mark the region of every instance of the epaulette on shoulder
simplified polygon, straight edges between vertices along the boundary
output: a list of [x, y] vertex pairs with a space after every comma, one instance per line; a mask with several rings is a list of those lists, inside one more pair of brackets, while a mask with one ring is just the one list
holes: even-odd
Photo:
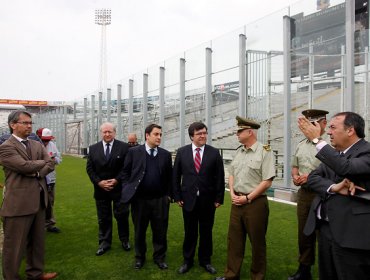
[[307, 140], [307, 138], [303, 138], [303, 139], [299, 141], [299, 143], [303, 142]]
[[244, 146], [245, 145], [239, 145], [236, 150], [237, 150]]
[[263, 145], [263, 149], [266, 151], [271, 151], [271, 149], [270, 145], [266, 144], [267, 145]]

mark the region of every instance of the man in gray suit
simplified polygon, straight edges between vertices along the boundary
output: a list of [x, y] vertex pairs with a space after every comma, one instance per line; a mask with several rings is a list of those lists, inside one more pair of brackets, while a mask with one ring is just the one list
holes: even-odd
[[4, 279], [9, 280], [20, 279], [19, 270], [22, 259], [25, 253], [27, 259], [26, 272], [27, 279], [52, 279], [56, 277], [58, 273], [43, 273], [44, 265], [44, 250], [45, 232], [44, 228], [45, 220], [45, 209], [48, 203], [45, 176], [49, 173], [54, 170], [55, 162], [50, 158], [42, 144], [36, 141], [27, 139], [32, 130], [32, 124], [31, 115], [25, 111], [13, 111], [8, 118], [8, 123], [12, 136], [0, 146], [0, 163], [3, 167], [5, 175], [5, 189], [2, 208], [1, 206], [0, 214], [3, 218], [4, 237], [2, 266]]
[[316, 156], [322, 163], [318, 168], [310, 173], [306, 186], [314, 191], [319, 195], [313, 201], [304, 232], [307, 236], [312, 233], [316, 227], [319, 228], [319, 271], [320, 279], [343, 280], [362, 280], [369, 279], [370, 271], [370, 203], [369, 199], [370, 189], [370, 144], [362, 138], [366, 137], [364, 131], [365, 123], [363, 118], [354, 112], [343, 112], [334, 115], [330, 122], [329, 128], [327, 133], [330, 137], [331, 146], [325, 141], [320, 138], [320, 126], [311, 124], [304, 116], [298, 120], [299, 126], [306, 137], [314, 143], [318, 152]]

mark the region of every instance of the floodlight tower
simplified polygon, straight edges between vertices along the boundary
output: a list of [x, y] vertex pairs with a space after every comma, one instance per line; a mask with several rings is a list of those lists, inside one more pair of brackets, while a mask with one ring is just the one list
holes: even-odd
[[107, 89], [107, 59], [106, 36], [106, 26], [110, 24], [111, 24], [111, 10], [109, 9], [98, 9], [100, 10], [95, 10], [95, 24], [101, 25], [101, 39], [100, 58], [100, 62], [99, 85], [99, 91], [106, 95]]

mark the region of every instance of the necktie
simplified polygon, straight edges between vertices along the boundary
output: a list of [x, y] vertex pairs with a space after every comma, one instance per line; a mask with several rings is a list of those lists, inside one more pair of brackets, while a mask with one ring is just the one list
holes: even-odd
[[105, 156], [108, 161], [110, 155], [110, 151], [109, 146], [110, 148], [110, 143], [107, 143], [106, 145]]
[[199, 173], [201, 162], [200, 152], [200, 148], [196, 148], [196, 152], [194, 160], [195, 168], [197, 173]]
[[21, 141], [26, 147], [26, 151], [29, 158], [33, 157], [31, 155], [31, 151], [28, 140], [23, 140]]
[[150, 156], [153, 157], [154, 157], [154, 153], [155, 149], [151, 148], [153, 149], [150, 149]]

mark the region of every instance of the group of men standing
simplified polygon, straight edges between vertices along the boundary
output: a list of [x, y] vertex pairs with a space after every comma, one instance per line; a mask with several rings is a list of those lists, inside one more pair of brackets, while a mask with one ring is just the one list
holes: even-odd
[[288, 280], [308, 280], [312, 279], [310, 268], [314, 264], [316, 229], [318, 233], [319, 279], [348, 280], [362, 280], [369, 279], [370, 271], [370, 195], [370, 144], [364, 140], [365, 134], [365, 120], [359, 115], [352, 112], [343, 112], [335, 114], [330, 121], [327, 134], [325, 132], [327, 111], [310, 109], [302, 112], [305, 117], [299, 117], [298, 122], [299, 128], [306, 137], [298, 146], [292, 164], [292, 174], [293, 182], [300, 187], [297, 206], [299, 249], [299, 267], [296, 273], [288, 278]]
[[[225, 178], [223, 160], [218, 149], [207, 144], [208, 131], [205, 123], [193, 122], [187, 130], [192, 143], [178, 149], [173, 167], [171, 153], [160, 147], [163, 129], [158, 125], [152, 124], [145, 128], [145, 143], [129, 149], [128, 145], [115, 139], [115, 126], [108, 122], [101, 126], [102, 141], [90, 146], [87, 164], [87, 171], [94, 185], [99, 225], [99, 248], [95, 255], [101, 255], [111, 248], [112, 230], [111, 204], [118, 224], [119, 235], [123, 248], [128, 240], [128, 235], [122, 235], [120, 229], [122, 218], [127, 221], [128, 211], [124, 210], [126, 214], [122, 217], [122, 212], [130, 203], [135, 236], [135, 269], [140, 269], [145, 265], [147, 248], [146, 241], [146, 233], [149, 223], [152, 230], [153, 260], [160, 269], [167, 269], [166, 257], [169, 208], [171, 200], [177, 203], [182, 209], [184, 225], [183, 263], [178, 270], [179, 275], [186, 273], [192, 268], [197, 248], [199, 265], [212, 275], [217, 273], [211, 262], [213, 251], [212, 232], [216, 209], [223, 204], [225, 189]], [[257, 130], [260, 124], [245, 118], [237, 117], [237, 136], [242, 145], [231, 165], [229, 181], [233, 206], [229, 230], [228, 259], [225, 276], [217, 279], [237, 279], [240, 275], [246, 238], [249, 234], [253, 248], [253, 256], [252, 271], [259, 279], [263, 279], [266, 271], [266, 243], [265, 238], [268, 216], [268, 205], [266, 193], [275, 175], [272, 152], [269, 146], [257, 142]], [[109, 158], [106, 146], [108, 142], [112, 148]], [[105, 203], [106, 214], [102, 216], [102, 207]], [[138, 140], [129, 140], [130, 143]], [[103, 198], [104, 202], [99, 202]]]
[[[101, 256], [111, 248], [113, 215], [117, 221], [118, 235], [124, 250], [130, 250], [129, 235], [129, 204], [131, 207], [135, 238], [135, 269], [142, 269], [146, 260], [146, 233], [149, 223], [152, 230], [153, 260], [160, 269], [166, 269], [167, 233], [170, 201], [174, 200], [182, 209], [184, 224], [183, 263], [177, 271], [181, 274], [188, 272], [194, 264], [195, 253], [198, 244], [198, 262], [208, 273], [217, 274], [211, 263], [212, 251], [212, 232], [216, 208], [223, 204], [225, 179], [223, 162], [218, 150], [206, 144], [208, 134], [206, 126], [199, 121], [190, 125], [188, 130], [191, 144], [179, 148], [173, 166], [170, 152], [160, 147], [163, 128], [153, 123], [145, 128], [145, 143], [139, 146], [134, 134], [130, 134], [130, 145], [116, 139], [116, 127], [111, 123], [103, 123], [100, 128], [102, 141], [90, 146], [86, 169], [93, 184], [99, 227], [99, 245], [96, 255]], [[299, 144], [292, 163], [292, 178], [295, 185], [300, 186], [297, 209], [300, 262], [298, 270], [289, 280], [313, 279], [310, 269], [314, 262], [315, 250], [315, 229], [319, 229], [319, 279], [345, 280], [349, 279], [366, 280], [370, 274], [370, 196], [370, 144], [363, 139], [365, 123], [362, 117], [355, 113], [347, 112], [338, 113], [331, 119], [327, 135], [325, 133], [327, 110], [306, 110], [298, 120], [298, 126], [307, 139]], [[28, 279], [51, 279], [57, 277], [57, 273], [44, 273], [44, 240], [45, 210], [48, 204], [45, 176], [54, 170], [55, 162], [39, 142], [27, 139], [32, 130], [31, 115], [23, 110], [9, 114], [8, 123], [12, 136], [0, 146], [0, 163], [4, 169], [6, 180], [3, 204], [0, 211], [4, 226], [3, 271], [4, 279], [20, 279], [18, 272], [23, 254], [27, 256], [26, 274]], [[266, 235], [269, 212], [266, 190], [270, 187], [275, 175], [273, 155], [270, 147], [257, 141], [257, 130], [261, 127], [256, 121], [237, 116], [237, 137], [241, 144], [229, 168], [229, 185], [232, 204], [228, 231], [227, 260], [224, 275], [215, 279], [219, 280], [240, 278], [247, 236], [250, 241], [252, 250], [251, 279], [266, 279]]]

